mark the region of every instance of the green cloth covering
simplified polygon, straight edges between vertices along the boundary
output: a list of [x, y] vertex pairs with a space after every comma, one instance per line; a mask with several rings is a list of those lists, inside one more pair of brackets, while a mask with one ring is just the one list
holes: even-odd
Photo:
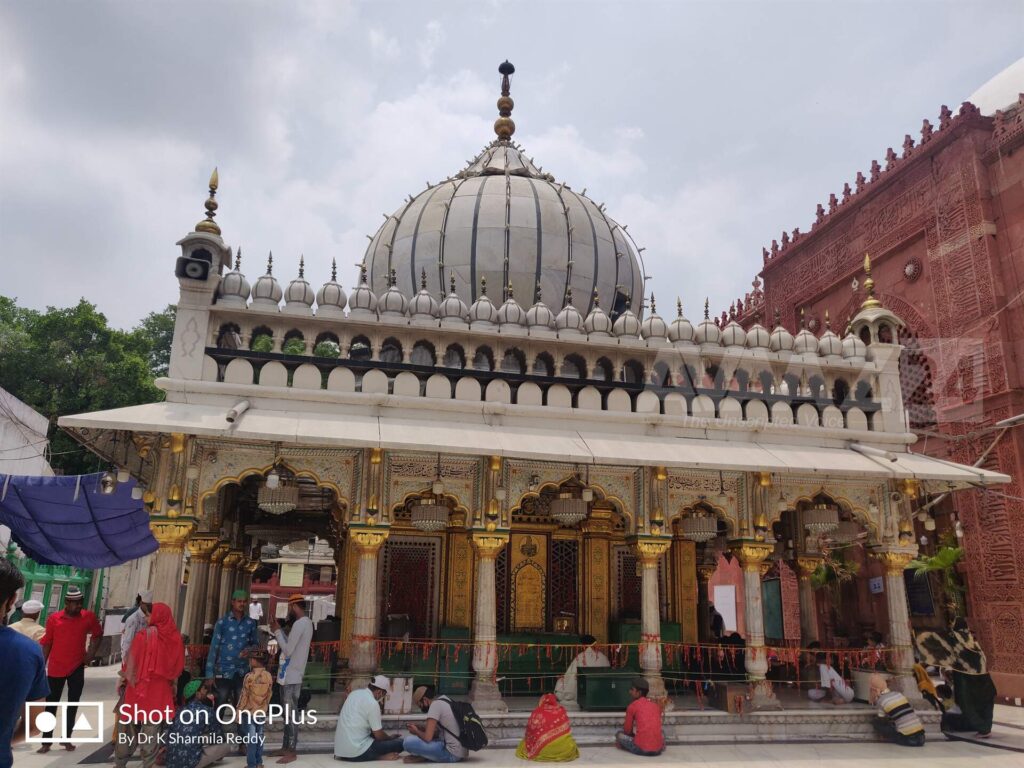
[[238, 589], [233, 592], [231, 598], [232, 600], [241, 599], [248, 599], [248, 593], [242, 589]]
[[204, 682], [200, 679], [195, 679], [186, 684], [183, 690], [183, 694], [186, 701], [192, 699]]
[[[533, 760], [540, 762], [566, 762], [576, 760], [579, 756], [578, 747], [571, 734], [571, 732], [557, 738], [545, 746]], [[516, 756], [521, 759], [528, 759], [526, 752], [525, 741], [521, 741], [516, 750]]]

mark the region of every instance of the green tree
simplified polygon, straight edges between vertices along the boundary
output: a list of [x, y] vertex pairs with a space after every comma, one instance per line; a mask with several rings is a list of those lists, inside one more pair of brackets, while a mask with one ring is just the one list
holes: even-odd
[[176, 311], [176, 305], [170, 304], [162, 312], [152, 312], [143, 319], [133, 332], [140, 335], [149, 348], [149, 365], [155, 376], [159, 377], [166, 376], [168, 372]]
[[149, 315], [139, 328], [127, 332], [112, 328], [94, 305], [82, 299], [76, 306], [67, 308], [48, 307], [44, 312], [19, 307], [14, 299], [0, 296], [0, 385], [48, 418], [50, 422], [50, 462], [56, 471], [71, 474], [96, 471], [97, 459], [55, 426], [57, 419], [63, 415], [115, 408], [160, 400], [163, 394], [153, 385], [154, 367], [165, 366], [169, 353], [169, 335], [166, 331], [167, 316], [173, 317], [170, 309]]

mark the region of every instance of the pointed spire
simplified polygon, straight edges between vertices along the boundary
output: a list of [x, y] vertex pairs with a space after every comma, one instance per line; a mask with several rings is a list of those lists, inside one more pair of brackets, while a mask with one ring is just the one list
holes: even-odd
[[336, 259], [332, 258], [331, 279], [332, 282], [336, 282], [337, 274], [337, 270]]
[[266, 275], [272, 275], [272, 266], [273, 262], [272, 251], [268, 251], [268, 255], [267, 270]]
[[704, 308], [704, 319], [705, 321], [709, 320], [709, 300], [706, 296]]
[[510, 95], [510, 77], [515, 71], [514, 67], [507, 59], [499, 66], [498, 71], [502, 75], [501, 88], [501, 95], [497, 102], [499, 116], [495, 122], [494, 129], [499, 141], [508, 143], [515, 131], [515, 125], [511, 117], [514, 103]]
[[198, 223], [194, 230], [198, 232], [207, 232], [217, 235], [221, 235], [221, 230], [218, 224], [214, 220], [218, 206], [215, 196], [219, 183], [218, 169], [215, 167], [211, 175], [209, 182], [209, 196], [205, 203], [206, 214], [206, 218]]
[[427, 284], [427, 278], [426, 273], [425, 268], [421, 268], [421, 290], [426, 290]]
[[680, 297], [677, 297], [677, 317], [682, 318], [683, 316], [683, 309], [681, 299]]
[[655, 296], [652, 291], [652, 293], [650, 299], [651, 307], [651, 311], [652, 315], [656, 314], [656, 307]]
[[304, 255], [300, 255], [300, 261], [298, 275], [299, 279], [304, 279]]
[[871, 266], [870, 255], [866, 253], [864, 260], [864, 267], [865, 275], [864, 286], [867, 293], [867, 297], [861, 306], [861, 309], [868, 309], [881, 307], [881, 303], [874, 297], [874, 281], [871, 275]]
[[236, 253], [235, 263], [234, 267], [236, 272], [240, 272], [240, 268], [242, 253], [242, 248], [243, 247], [239, 246]]

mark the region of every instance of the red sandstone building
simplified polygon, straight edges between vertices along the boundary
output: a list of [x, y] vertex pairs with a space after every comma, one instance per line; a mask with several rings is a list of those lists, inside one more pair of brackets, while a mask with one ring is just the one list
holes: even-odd
[[[819, 208], [810, 232], [785, 233], [763, 253], [762, 286], [737, 304], [740, 323], [750, 326], [755, 316], [793, 328], [803, 322], [818, 334], [827, 318], [840, 334], [864, 299], [863, 256], [871, 254], [877, 297], [907, 323], [900, 337], [905, 348], [900, 377], [912, 429], [919, 435], [916, 451], [970, 465], [1000, 437], [981, 465], [1014, 477], [1000, 492], [960, 491], [930, 509], [938, 528], [917, 521], [917, 535], [929, 539], [921, 550], [932, 551], [936, 534], [962, 523], [969, 622], [984, 647], [1001, 696], [1024, 698], [1024, 426], [1003, 432], [994, 423], [1024, 412], [1024, 93], [1017, 103], [986, 117], [968, 101], [956, 114], [942, 106], [937, 127], [925, 120], [918, 140], [907, 134], [899, 152], [893, 150]], [[941, 489], [932, 488], [916, 504], [923, 506]]]

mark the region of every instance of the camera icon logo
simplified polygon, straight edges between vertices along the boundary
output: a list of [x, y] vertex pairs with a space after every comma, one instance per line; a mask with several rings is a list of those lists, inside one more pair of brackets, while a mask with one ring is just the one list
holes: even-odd
[[[74, 703], [62, 702], [51, 703], [41, 702], [29, 702], [25, 704], [24, 720], [25, 726], [25, 742], [35, 744], [53, 744], [64, 742], [75, 744], [103, 743], [104, 721], [103, 707], [101, 702], [83, 702]], [[32, 735], [38, 730], [38, 735]]]

